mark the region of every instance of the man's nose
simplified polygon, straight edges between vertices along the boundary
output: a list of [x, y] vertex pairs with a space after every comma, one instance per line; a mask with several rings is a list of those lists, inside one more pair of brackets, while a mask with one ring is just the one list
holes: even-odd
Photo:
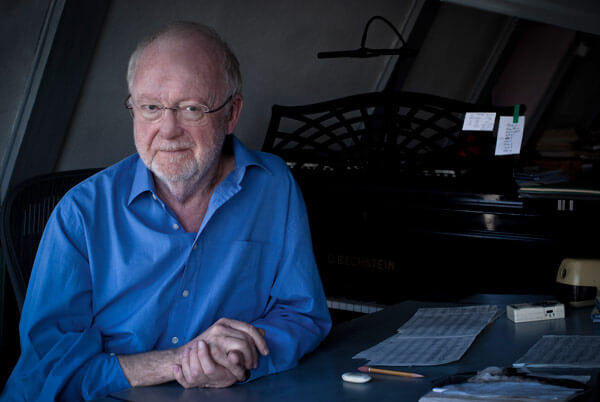
[[176, 110], [169, 108], [165, 108], [163, 111], [163, 115], [159, 123], [160, 125], [160, 134], [167, 137], [179, 135], [181, 129]]

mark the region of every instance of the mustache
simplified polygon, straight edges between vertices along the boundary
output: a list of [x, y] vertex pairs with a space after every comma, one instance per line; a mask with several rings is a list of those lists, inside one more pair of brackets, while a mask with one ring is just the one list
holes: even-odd
[[187, 143], [171, 142], [173, 143], [166, 143], [158, 144], [160, 145], [155, 148], [159, 151], [177, 151], [192, 148], [192, 145]]

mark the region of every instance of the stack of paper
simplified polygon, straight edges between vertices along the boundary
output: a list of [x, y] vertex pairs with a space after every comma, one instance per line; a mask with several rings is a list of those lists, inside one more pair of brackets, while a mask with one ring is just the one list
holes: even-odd
[[586, 384], [589, 380], [590, 376], [564, 376], [537, 374], [533, 375], [496, 367], [489, 367], [461, 382], [455, 382], [436, 387], [419, 399], [419, 402], [458, 402], [474, 400], [503, 401], [567, 401], [580, 396], [589, 388]]
[[496, 306], [485, 305], [481, 306], [456, 307], [448, 308], [421, 308], [403, 326], [399, 328], [397, 334], [390, 337], [376, 345], [357, 354], [352, 358], [369, 360], [369, 365], [404, 366], [421, 366], [445, 364], [460, 359], [479, 333], [491, 322], [501, 314], [501, 310]]
[[600, 336], [564, 335], [544, 335], [524, 355], [513, 364], [514, 367], [547, 367], [570, 368], [595, 368], [600, 367]]

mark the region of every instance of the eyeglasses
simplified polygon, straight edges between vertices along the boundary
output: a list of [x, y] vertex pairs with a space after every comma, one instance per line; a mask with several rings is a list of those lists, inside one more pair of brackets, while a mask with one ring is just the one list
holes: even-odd
[[163, 117], [166, 110], [172, 110], [177, 118], [182, 122], [191, 125], [195, 125], [202, 124], [203, 119], [206, 114], [214, 113], [224, 108], [232, 99], [233, 95], [230, 95], [219, 107], [212, 109], [205, 105], [201, 104], [186, 104], [169, 107], [159, 104], [136, 104], [131, 98], [129, 94], [125, 100], [125, 106], [129, 111], [132, 118], [138, 117], [147, 122], [152, 123], [159, 122]]

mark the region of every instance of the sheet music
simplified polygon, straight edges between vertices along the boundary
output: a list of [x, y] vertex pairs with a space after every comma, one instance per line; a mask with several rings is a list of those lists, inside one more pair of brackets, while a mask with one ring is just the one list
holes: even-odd
[[438, 337], [476, 335], [493, 319], [498, 310], [497, 306], [485, 305], [480, 306], [474, 306], [443, 308], [420, 308], [403, 326], [398, 329], [398, 333], [406, 336], [423, 337]]
[[397, 334], [392, 336], [372, 347], [358, 353], [353, 358], [360, 358], [369, 360], [369, 365], [406, 366], [418, 365], [422, 366], [443, 364], [458, 360], [473, 342], [476, 336], [492, 321], [500, 314], [499, 309], [495, 306], [478, 306], [443, 308], [421, 308], [399, 329]]
[[556, 367], [579, 368], [589, 368], [600, 367], [600, 336], [558, 335], [545, 335], [536, 342], [513, 366], [518, 367], [526, 366], [529, 367]]

